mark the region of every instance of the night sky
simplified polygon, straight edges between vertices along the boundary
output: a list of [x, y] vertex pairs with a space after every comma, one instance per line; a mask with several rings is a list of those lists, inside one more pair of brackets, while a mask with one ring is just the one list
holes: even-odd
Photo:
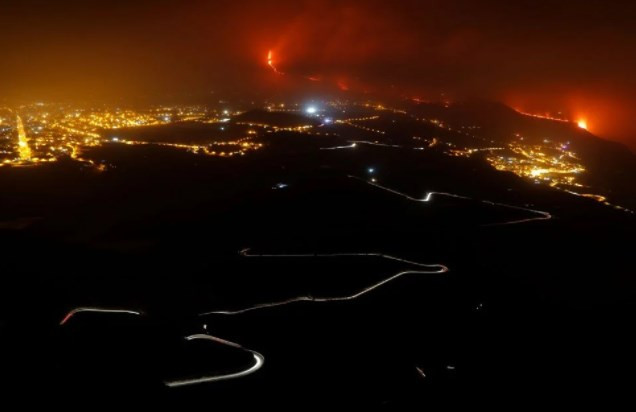
[[[0, 7], [0, 100], [121, 100], [145, 97], [159, 101], [175, 96], [218, 96], [271, 97], [293, 88], [333, 91], [356, 97], [363, 94], [457, 100], [477, 97], [501, 100], [516, 108], [535, 113], [563, 111], [571, 119], [585, 118], [592, 132], [636, 146], [636, 8], [636, 3], [597, 1], [433, 1], [429, 0], [363, 1], [298, 0], [280, 1], [127, 0], [57, 1], [5, 0]], [[277, 74], [268, 66], [267, 55], [271, 49], [273, 65], [283, 74]]]

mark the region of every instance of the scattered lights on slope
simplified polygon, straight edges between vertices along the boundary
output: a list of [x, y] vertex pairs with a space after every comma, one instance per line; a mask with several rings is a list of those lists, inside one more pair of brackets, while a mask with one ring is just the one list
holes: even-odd
[[509, 143], [507, 153], [500, 151], [496, 154], [492, 153], [486, 157], [487, 161], [498, 170], [512, 172], [519, 176], [532, 179], [538, 183], [546, 183], [553, 187], [561, 185], [579, 187], [583, 186], [577, 180], [578, 176], [586, 170], [574, 152], [570, 151], [568, 145], [548, 142], [541, 145], [527, 145], [520, 142]]
[[[227, 109], [221, 114], [203, 107], [193, 106], [156, 107], [141, 111], [114, 108], [108, 109], [83, 109], [52, 105], [32, 105], [20, 107], [20, 115], [15, 114], [15, 122], [3, 121], [3, 127], [0, 131], [0, 166], [32, 166], [52, 162], [65, 158], [69, 158], [100, 171], [106, 170], [105, 164], [87, 158], [84, 154], [87, 149], [98, 147], [108, 143], [115, 143], [131, 145], [154, 145], [186, 150], [194, 153], [212, 156], [229, 157], [245, 154], [249, 151], [257, 150], [264, 145], [252, 141], [258, 137], [255, 130], [248, 130], [246, 136], [223, 141], [212, 141], [208, 143], [195, 145], [172, 142], [151, 142], [117, 136], [107, 137], [104, 131], [169, 125], [185, 122], [195, 122], [203, 124], [211, 124], [222, 123], [230, 113]], [[3, 108], [10, 113], [15, 113], [11, 108]], [[17, 145], [13, 142], [17, 132]]]

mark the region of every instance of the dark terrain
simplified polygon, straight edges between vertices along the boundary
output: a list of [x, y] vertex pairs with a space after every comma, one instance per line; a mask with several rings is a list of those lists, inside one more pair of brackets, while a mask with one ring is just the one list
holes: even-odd
[[[518, 117], [497, 106], [484, 113], [463, 107], [452, 111], [421, 105], [404, 114], [382, 115], [377, 123], [387, 135], [375, 135], [344, 125], [332, 125], [331, 136], [272, 131], [258, 134], [265, 148], [230, 160], [161, 147], [106, 144], [85, 155], [111, 166], [103, 173], [68, 160], [34, 168], [0, 168], [0, 243], [3, 273], [0, 291], [1, 379], [4, 394], [33, 393], [65, 406], [90, 399], [122, 406], [159, 404], [181, 410], [187, 405], [227, 406], [342, 407], [461, 406], [493, 403], [513, 408], [531, 404], [570, 405], [575, 394], [579, 403], [630, 400], [636, 356], [631, 328], [636, 310], [636, 283], [633, 260], [634, 215], [496, 170], [479, 157], [449, 157], [437, 148], [413, 151], [413, 129], [426, 137], [446, 137], [433, 127], [414, 123], [410, 116], [444, 117], [452, 124], [484, 124], [478, 133], [501, 141], [518, 129], [529, 135], [568, 134], [584, 159], [590, 153], [589, 179], [628, 206], [633, 205], [634, 156], [629, 151], [566, 125]], [[446, 265], [448, 274], [407, 274], [356, 299], [334, 302], [301, 302], [236, 314], [207, 314], [307, 296], [316, 298], [352, 295], [402, 271], [419, 270], [413, 264], [370, 256], [247, 257], [238, 253], [247, 248], [255, 255], [383, 254], [419, 263]], [[263, 369], [246, 377], [179, 388], [165, 387], [170, 379], [244, 370], [251, 360], [240, 349], [216, 343], [186, 342], [184, 336], [208, 333], [264, 355]], [[80, 307], [123, 308], [142, 312], [140, 316], [83, 313], [60, 325], [68, 311]], [[189, 125], [175, 133], [184, 141], [200, 141], [206, 134]], [[376, 141], [401, 147], [359, 144], [353, 149], [323, 150], [355, 140]], [[415, 202], [382, 187], [422, 200], [429, 191], [468, 197], [433, 196], [430, 202]], [[262, 112], [244, 114], [237, 122], [260, 121]], [[280, 115], [281, 127], [296, 126], [296, 117]], [[548, 212], [553, 219], [540, 221], [529, 209]], [[174, 132], [166, 131], [156, 139], [169, 142]]]

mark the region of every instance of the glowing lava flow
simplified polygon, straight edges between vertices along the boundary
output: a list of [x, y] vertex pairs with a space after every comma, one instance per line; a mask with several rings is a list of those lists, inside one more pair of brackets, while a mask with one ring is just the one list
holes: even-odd
[[[285, 75], [303, 79], [308, 81], [315, 82], [323, 82], [327, 83], [332, 81], [332, 79], [323, 76], [319, 74], [314, 74], [310, 75], [289, 73], [285, 73], [277, 68], [274, 55], [274, 51], [270, 49], [267, 55], [267, 66], [275, 73], [279, 75]], [[342, 91], [349, 91], [350, 89], [349, 85], [342, 80], [340, 80], [335, 82], [335, 85]]]
[[[269, 50], [268, 52], [267, 59], [267, 64], [275, 73], [279, 75], [283, 75], [285, 74], [276, 67], [274, 59], [274, 54], [273, 50]], [[323, 80], [322, 76], [318, 75], [298, 75], [298, 77], [314, 82], [320, 82]]]
[[269, 50], [267, 58], [267, 63], [270, 68], [277, 74], [282, 75], [283, 73], [279, 71], [276, 67], [274, 63], [273, 51], [271, 50]]
[[586, 120], [579, 120], [577, 124], [579, 128], [586, 130], [588, 129], [587, 122]]
[[20, 160], [25, 161], [29, 161], [32, 157], [32, 152], [28, 144], [28, 140], [21, 117], [17, 115], [18, 146]]
[[521, 111], [522, 110], [516, 109], [515, 110], [515, 111], [522, 115], [535, 118], [547, 120], [556, 121], [566, 123], [570, 123], [571, 121], [566, 119], [553, 117], [549, 115], [545, 115], [533, 114]]

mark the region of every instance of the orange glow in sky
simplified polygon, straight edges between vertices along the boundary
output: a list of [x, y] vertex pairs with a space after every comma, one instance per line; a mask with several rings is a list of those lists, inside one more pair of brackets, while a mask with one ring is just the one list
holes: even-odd
[[579, 120], [577, 124], [579, 128], [587, 130], [588, 127], [587, 122], [586, 120], [582, 119], [580, 120]]

